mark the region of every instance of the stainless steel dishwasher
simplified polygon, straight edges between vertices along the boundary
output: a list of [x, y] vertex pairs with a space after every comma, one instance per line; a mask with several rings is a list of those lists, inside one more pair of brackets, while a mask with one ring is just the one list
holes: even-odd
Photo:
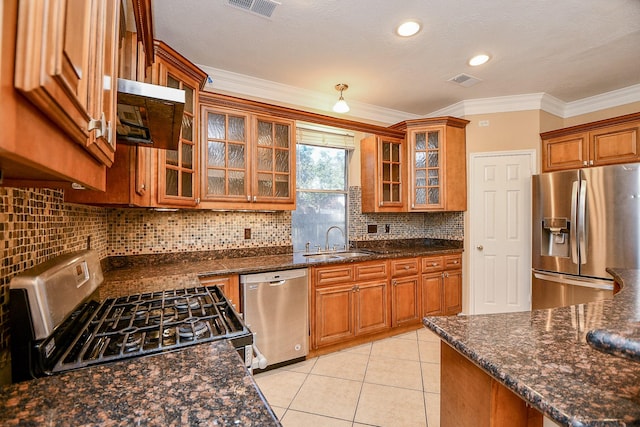
[[242, 304], [245, 322], [254, 335], [255, 343], [267, 360], [268, 367], [296, 359], [304, 358], [308, 352], [309, 325], [308, 316], [308, 280], [307, 269], [297, 269], [239, 276], [243, 292]]

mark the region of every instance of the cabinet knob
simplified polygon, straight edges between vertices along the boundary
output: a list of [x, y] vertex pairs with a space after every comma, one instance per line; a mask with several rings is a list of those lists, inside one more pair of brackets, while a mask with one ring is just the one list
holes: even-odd
[[407, 265], [405, 265], [404, 268], [404, 270], [408, 270], [411, 268]]
[[590, 160], [589, 163], [590, 166], [593, 166], [594, 165], [594, 161], [592, 160]]
[[437, 262], [433, 262], [431, 265], [434, 267], [435, 267], [439, 264]]
[[394, 280], [393, 282], [393, 286], [397, 286], [397, 280]]
[[256, 202], [257, 200], [257, 196], [253, 196], [253, 202]]
[[480, 252], [481, 251], [484, 249], [483, 246], [484, 245], [478, 245], [477, 248]]
[[587, 166], [588, 164], [589, 163], [585, 160], [584, 162], [583, 160], [583, 166]]

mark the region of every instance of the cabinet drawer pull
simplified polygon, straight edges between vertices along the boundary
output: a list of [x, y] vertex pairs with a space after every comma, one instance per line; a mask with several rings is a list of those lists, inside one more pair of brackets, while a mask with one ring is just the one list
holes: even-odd
[[409, 270], [410, 268], [410, 266], [406, 265], [404, 266], [404, 270]]

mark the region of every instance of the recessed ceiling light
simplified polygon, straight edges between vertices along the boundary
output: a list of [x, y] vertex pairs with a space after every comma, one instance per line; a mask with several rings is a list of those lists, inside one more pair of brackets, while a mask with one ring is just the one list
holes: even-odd
[[415, 20], [409, 20], [404, 22], [397, 27], [396, 32], [399, 36], [405, 37], [409, 37], [414, 35], [418, 33], [421, 28], [421, 23]]
[[490, 57], [486, 54], [480, 54], [471, 58], [467, 63], [471, 66], [478, 66], [483, 64], [489, 61]]

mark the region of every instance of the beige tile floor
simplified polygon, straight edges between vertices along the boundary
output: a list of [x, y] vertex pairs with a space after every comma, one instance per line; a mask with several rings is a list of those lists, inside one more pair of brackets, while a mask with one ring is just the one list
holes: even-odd
[[384, 426], [439, 427], [440, 377], [440, 348], [439, 339], [425, 328], [311, 359], [274, 370], [256, 374], [255, 379], [266, 398], [285, 427], [343, 427]]

